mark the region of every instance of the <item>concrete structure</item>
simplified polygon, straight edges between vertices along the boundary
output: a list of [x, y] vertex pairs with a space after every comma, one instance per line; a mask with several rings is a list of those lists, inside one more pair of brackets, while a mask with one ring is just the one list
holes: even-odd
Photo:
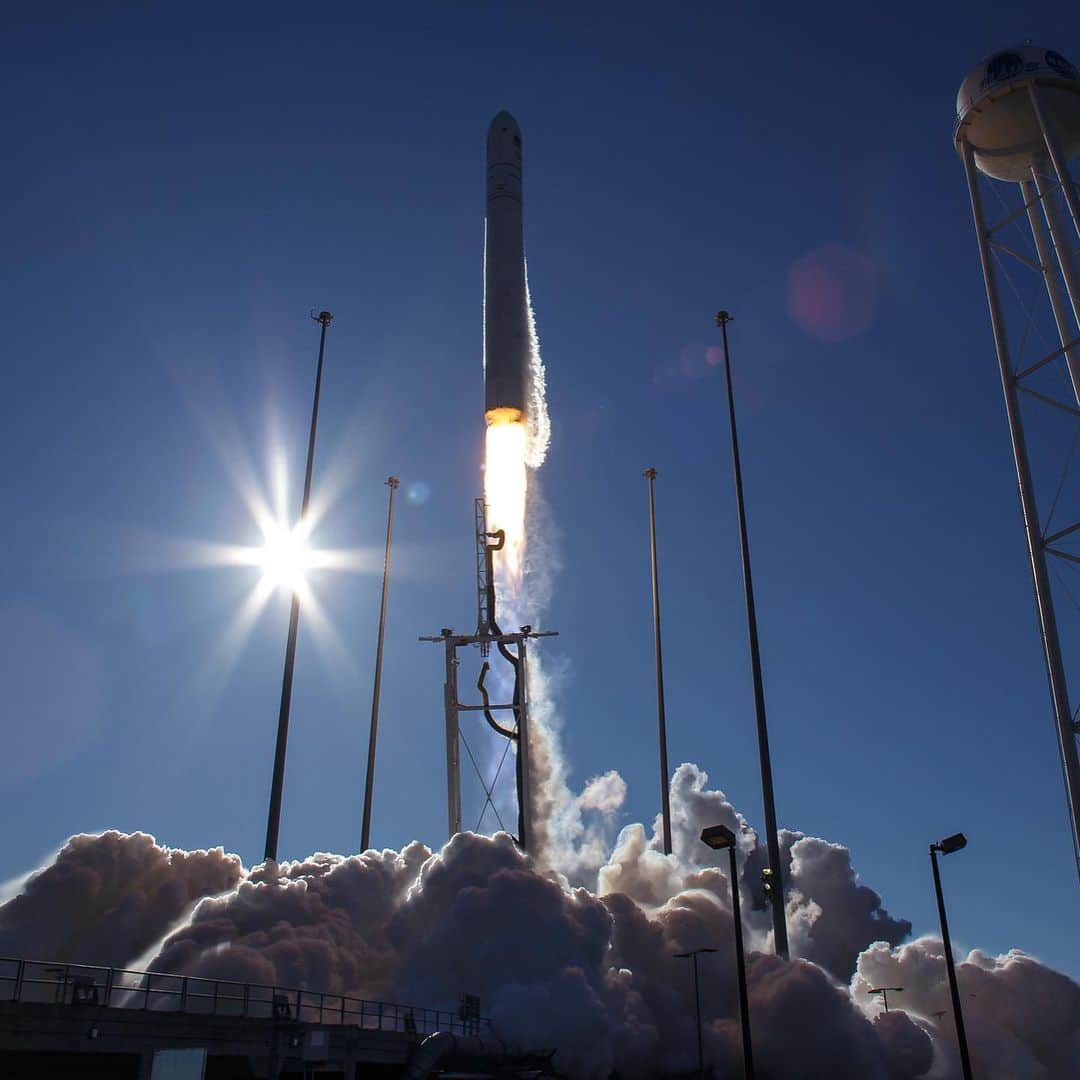
[[9, 1080], [50, 1075], [151, 1079], [155, 1051], [168, 1048], [206, 1048], [207, 1054], [206, 1080], [279, 1077], [314, 1072], [338, 1077], [401, 1076], [411, 1054], [423, 1037], [396, 1030], [361, 1029], [354, 1026], [327, 1026], [285, 1019], [214, 1016], [88, 1005], [1, 1002], [0, 1007], [0, 1074]]
[[205, 1080], [270, 1079], [287, 1076], [366, 1077], [427, 1076], [435, 1066], [468, 1069], [472, 1075], [547, 1075], [550, 1056], [515, 1053], [496, 1038], [489, 1021], [479, 1015], [479, 1000], [464, 995], [458, 1011], [363, 1000], [345, 995], [161, 973], [0, 958], [0, 1075], [6, 1080], [52, 1075], [152, 1080], [156, 1054], [179, 1050], [205, 1051]]

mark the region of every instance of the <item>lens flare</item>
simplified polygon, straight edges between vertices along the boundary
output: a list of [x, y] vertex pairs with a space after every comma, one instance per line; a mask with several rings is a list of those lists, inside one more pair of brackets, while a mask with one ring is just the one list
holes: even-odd
[[488, 415], [484, 488], [489, 530], [502, 529], [505, 533], [505, 545], [496, 564], [496, 573], [500, 585], [514, 596], [521, 590], [525, 545], [526, 475], [527, 432], [525, 426], [519, 419], [501, 415], [511, 410], [493, 410]]
[[314, 565], [313, 553], [307, 542], [306, 531], [299, 526], [290, 528], [273, 521], [265, 531], [263, 547], [256, 549], [258, 565], [262, 569], [264, 581], [270, 586], [283, 588], [291, 592], [305, 592], [306, 572]]

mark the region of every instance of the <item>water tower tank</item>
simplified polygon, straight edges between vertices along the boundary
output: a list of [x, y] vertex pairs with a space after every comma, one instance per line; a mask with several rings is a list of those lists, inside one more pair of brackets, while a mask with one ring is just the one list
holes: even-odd
[[1030, 178], [1030, 165], [1038, 158], [1045, 156], [1045, 146], [1028, 91], [1029, 84], [1038, 83], [1040, 99], [1049, 121], [1056, 131], [1067, 160], [1080, 153], [1080, 72], [1059, 52], [1027, 44], [993, 53], [975, 67], [962, 82], [958, 95], [954, 138], [959, 151], [964, 138], [972, 145], [978, 169], [993, 178], [1015, 182]]

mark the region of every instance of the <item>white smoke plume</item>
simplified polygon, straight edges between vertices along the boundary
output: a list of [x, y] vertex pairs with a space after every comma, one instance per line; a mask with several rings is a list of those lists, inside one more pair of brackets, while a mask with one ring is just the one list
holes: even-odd
[[158, 940], [167, 928], [189, 914], [199, 899], [233, 888], [245, 874], [239, 858], [219, 848], [190, 852], [159, 846], [153, 837], [143, 833], [126, 834], [110, 831], [96, 835], [82, 834], [71, 837], [49, 863], [29, 875], [16, 895], [0, 906], [0, 954], [65, 962], [115, 965], [135, 959]]
[[528, 282], [528, 271], [526, 262], [525, 276], [526, 302], [530, 343], [530, 361], [528, 385], [528, 435], [526, 464], [533, 469], [539, 468], [545, 461], [551, 438], [551, 429], [546, 397], [546, 373], [541, 353], [532, 300]]
[[[592, 779], [578, 794], [569, 787], [569, 773], [559, 741], [560, 717], [556, 706], [558, 686], [562, 672], [548, 667], [541, 650], [534, 646], [529, 655], [529, 735], [532, 833], [528, 848], [539, 866], [556, 870], [574, 885], [595, 885], [596, 873], [610, 851], [614, 818], [625, 798], [625, 784], [616, 772]], [[546, 399], [546, 377], [526, 270], [526, 295], [530, 344], [526, 450], [527, 480], [525, 561], [522, 579], [513, 579], [496, 563], [496, 578], [500, 618], [512, 627], [526, 620], [540, 630], [551, 598], [554, 579], [560, 567], [558, 531], [540, 486], [538, 470], [545, 461], [552, 433]], [[512, 689], [504, 671], [495, 671], [491, 682], [508, 694]], [[505, 787], [499, 800], [500, 809], [507, 809]], [[499, 751], [488, 749], [489, 765]]]
[[[694, 1069], [693, 986], [690, 968], [673, 954], [706, 945], [719, 950], [700, 959], [705, 1054], [718, 1076], [738, 1074], [741, 1053], [733, 957], [733, 922], [727, 861], [695, 840], [703, 824], [725, 822], [739, 834], [738, 864], [746, 933], [750, 1001], [758, 1076], [954, 1080], [959, 1076], [939, 941], [927, 938], [899, 945], [908, 925], [887, 915], [876, 895], [857, 881], [846, 849], [795, 833], [784, 834], [792, 874], [788, 917], [797, 958], [785, 963], [768, 953], [768, 914], [754, 896], [761, 848], [756, 833], [698, 767], [684, 763], [671, 786], [676, 851], [665, 857], [654, 832], [636, 823], [623, 829], [591, 888], [572, 886], [563, 872], [520, 852], [509, 836], [462, 833], [436, 853], [421, 845], [350, 856], [316, 854], [302, 861], [262, 864], [245, 873], [234, 855], [168, 850], [143, 834], [75, 837], [0, 910], [3, 952], [134, 967], [140, 959], [156, 970], [251, 981], [449, 1008], [463, 991], [478, 994], [501, 1039], [521, 1049], [557, 1049], [556, 1064], [573, 1077], [656, 1076]], [[1080, 985], [1020, 952], [994, 958], [975, 951], [959, 966], [969, 1037], [980, 1077], [1067, 1077], [1080, 1067]], [[595, 777], [576, 798], [581, 813], [610, 817], [621, 805], [625, 786], [616, 773]], [[907, 988], [886, 1017], [867, 989], [883, 983]]]
[[[1016, 949], [996, 958], [974, 949], [957, 967], [957, 978], [975, 1075], [990, 1080], [1014, 1080], [1018, 1078], [1051, 1078], [1080, 1076], [1080, 985]], [[904, 987], [902, 1008], [927, 1019], [926, 1029], [941, 1036], [935, 1040], [948, 1075], [959, 1071], [942, 942], [926, 936], [896, 949], [878, 941], [860, 954], [851, 984], [851, 997], [870, 1015], [881, 1007], [869, 993], [871, 986], [892, 985]]]

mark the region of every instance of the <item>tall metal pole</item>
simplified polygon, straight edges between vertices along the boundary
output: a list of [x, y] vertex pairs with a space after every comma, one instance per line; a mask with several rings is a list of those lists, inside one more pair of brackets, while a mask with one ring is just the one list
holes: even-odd
[[654, 628], [660, 774], [664, 854], [672, 854], [672, 841], [669, 786], [670, 778], [668, 762], [661, 634], [657, 547], [655, 520], [654, 485], [657, 469], [649, 467], [643, 474], [648, 480], [652, 599]]
[[702, 1031], [700, 1001], [698, 959], [699, 953], [695, 950], [692, 954], [694, 977], [697, 1046], [698, 1068], [699, 1077], [704, 1077]]
[[389, 495], [384, 561], [372, 704], [363, 812], [361, 844], [360, 851], [366, 851], [370, 846], [370, 832], [375, 762], [381, 683], [384, 637], [389, 581], [394, 496], [400, 482], [397, 477], [391, 476], [385, 481], [390, 490]]
[[715, 319], [722, 332], [730, 435], [738, 515], [746, 613], [752, 671], [767, 847], [775, 885], [771, 895], [772, 917], [776, 955], [787, 959], [789, 954], [787, 930], [785, 921], [784, 878], [779, 846], [763, 684], [744, 499], [727, 332], [727, 324], [733, 319], [727, 311], [720, 311]]
[[[279, 713], [264, 858], [268, 860], [277, 860], [277, 855], [284, 774], [300, 605], [298, 592], [294, 589], [292, 598]], [[298, 529], [307, 517], [310, 497], [327, 328], [334, 317], [327, 310], [311, 317], [321, 325], [319, 352], [310, 427], [304, 487]]]
[[698, 956], [703, 953], [716, 953], [716, 948], [703, 946], [687, 952], [673, 954], [675, 958], [684, 959], [693, 959], [694, 978], [695, 1006], [697, 1034], [698, 1070], [699, 1077], [704, 1077], [703, 1047], [702, 1036], [698, 963]]
[[459, 712], [457, 677], [458, 662], [454, 646], [450, 638], [451, 630], [444, 627], [446, 673], [444, 685], [444, 698], [446, 729], [447, 790], [448, 806], [448, 840], [452, 838], [462, 830], [461, 808]]
[[1076, 731], [1071, 710], [1045, 554], [1046, 547], [1041, 528], [1020, 412], [1015, 376], [1012, 369], [1006, 332], [998, 291], [971, 144], [965, 139], [962, 146], [962, 154], [976, 231], [992, 329], [999, 365], [1012, 444], [1034, 588], [1053, 709], [1066, 783], [1066, 795], [1078, 874], [1080, 870], [1080, 757], [1077, 750]]
[[728, 848], [730, 860], [730, 884], [731, 888], [740, 1008], [744, 1073], [745, 1080], [754, 1080], [754, 1073], [749, 1005], [741, 921], [738, 878], [735, 845], [731, 844]]
[[962, 1012], [961, 1001], [951, 946], [946, 912], [940, 878], [936, 850], [936, 845], [931, 844], [929, 850], [940, 920], [941, 931], [959, 1050], [963, 1076], [963, 1080], [972, 1080], [972, 1072]]
[[[529, 851], [533, 842], [533, 817], [530, 727], [530, 710], [527, 644], [524, 638], [519, 642], [518, 653], [520, 688], [520, 704], [517, 712], [518, 726], [517, 754], [520, 780], [518, 785], [520, 846], [523, 851]], [[522, 627], [520, 632], [524, 633], [526, 628]]]

